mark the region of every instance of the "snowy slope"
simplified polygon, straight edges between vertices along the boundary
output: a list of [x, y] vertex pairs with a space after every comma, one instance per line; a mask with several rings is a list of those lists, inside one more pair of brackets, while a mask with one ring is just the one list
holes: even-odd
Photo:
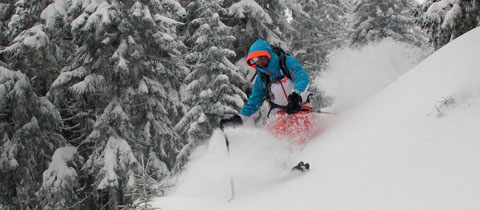
[[[183, 175], [179, 177], [178, 184], [164, 196], [156, 198], [151, 204], [165, 210], [193, 210], [256, 209], [260, 210], [279, 209], [409, 209], [458, 209], [467, 210], [480, 209], [480, 62], [480, 28], [477, 28], [444, 47], [362, 103], [337, 116], [335, 120], [321, 118], [321, 122], [328, 122], [330, 127], [303, 148], [296, 147], [277, 141], [269, 134], [259, 129], [245, 128], [226, 130], [231, 142], [231, 155], [228, 159], [222, 132], [216, 132], [210, 142], [197, 150]], [[288, 169], [299, 160], [306, 160], [314, 166], [308, 174], [293, 174]], [[232, 175], [235, 184], [236, 198], [229, 203], [230, 191], [229, 179]]]

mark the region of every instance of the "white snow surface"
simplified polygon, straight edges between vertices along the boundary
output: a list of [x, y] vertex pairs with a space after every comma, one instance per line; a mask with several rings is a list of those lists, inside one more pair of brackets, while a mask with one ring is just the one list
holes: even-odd
[[[231, 129], [225, 131], [230, 141], [230, 158], [227, 153], [223, 133], [216, 131], [210, 141], [196, 150], [183, 174], [178, 177], [177, 185], [167, 191], [165, 196], [155, 198], [152, 202], [153, 206], [165, 210], [227, 210], [231, 209], [266, 210], [290, 209], [295, 210], [326, 209], [411, 210], [422, 209], [449, 210], [456, 209], [469, 210], [480, 209], [480, 151], [480, 81], [480, 38], [480, 28], [477, 28], [448, 44], [368, 98], [334, 116], [323, 115], [326, 129], [317, 137], [302, 147], [278, 141], [264, 130], [250, 127]], [[308, 162], [313, 166], [308, 173], [291, 172], [290, 168], [301, 160]], [[229, 202], [231, 196], [230, 177], [234, 179], [235, 199]], [[373, 67], [375, 62], [368, 60]], [[396, 71], [391, 68], [384, 71]], [[375, 74], [368, 75], [375, 78]]]

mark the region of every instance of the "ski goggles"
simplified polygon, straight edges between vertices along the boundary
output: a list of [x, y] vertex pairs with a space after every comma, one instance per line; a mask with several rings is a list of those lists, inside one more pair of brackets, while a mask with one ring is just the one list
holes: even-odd
[[259, 59], [259, 57], [256, 57], [249, 60], [250, 65], [254, 65]]

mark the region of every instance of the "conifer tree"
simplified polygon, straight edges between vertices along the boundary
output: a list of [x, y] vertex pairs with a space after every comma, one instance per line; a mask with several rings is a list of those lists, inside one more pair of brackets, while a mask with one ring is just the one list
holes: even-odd
[[126, 195], [135, 182], [134, 175], [139, 172], [137, 157], [143, 156], [158, 160], [151, 168], [159, 173], [169, 173], [164, 161], [173, 167], [175, 157], [182, 145], [175, 142], [177, 135], [172, 129], [177, 118], [171, 117], [182, 113], [178, 91], [185, 68], [175, 58], [179, 56], [184, 46], [175, 36], [175, 27], [182, 24], [171, 17], [185, 16], [185, 11], [175, 1], [150, 1], [146, 2], [134, 1], [119, 2], [115, 1], [80, 1], [78, 2], [63, 2], [64, 10], [69, 12], [63, 14], [56, 4], [49, 8], [56, 11], [46, 12], [44, 18], [50, 26], [60, 25], [57, 21], [64, 21], [63, 25], [70, 26], [72, 42], [77, 50], [70, 56], [68, 65], [63, 68], [61, 73], [52, 85], [48, 95], [63, 110], [62, 114], [68, 126], [64, 131], [72, 142], [79, 145], [79, 152], [88, 159], [82, 171], [82, 180], [87, 186], [82, 194], [85, 198], [93, 193], [98, 199], [88, 198], [85, 203], [90, 208], [98, 208], [104, 206], [113, 209], [132, 201]]
[[218, 125], [220, 119], [228, 114], [235, 114], [243, 105], [243, 101], [246, 97], [242, 90], [234, 84], [244, 80], [236, 71], [237, 69], [228, 58], [235, 56], [235, 52], [230, 49], [235, 39], [230, 33], [230, 28], [223, 23], [220, 18], [220, 14], [225, 14], [226, 10], [222, 8], [219, 2], [203, 0], [191, 2], [186, 9], [195, 9], [195, 14], [196, 18], [191, 21], [188, 26], [192, 32], [191, 37], [186, 43], [190, 43], [192, 51], [186, 56], [186, 61], [191, 64], [191, 71], [184, 80], [188, 83], [187, 90], [190, 93], [183, 100], [188, 107], [188, 111], [176, 127], [179, 133], [184, 133], [189, 141], [180, 154], [177, 162], [176, 171], [180, 170], [186, 162], [191, 151], [200, 142], [210, 137], [213, 131]]
[[451, 1], [441, 0], [427, 0], [415, 9], [414, 14], [416, 18], [416, 24], [426, 31], [432, 44], [434, 49], [438, 49], [459, 36], [480, 25], [480, 0], [455, 0]]
[[50, 158], [56, 148], [66, 145], [66, 141], [59, 133], [59, 129], [62, 125], [60, 114], [53, 105], [44, 97], [38, 97], [35, 93], [31, 84], [26, 75], [18, 71], [13, 71], [0, 66], [0, 130], [3, 131], [3, 137], [0, 143], [0, 173], [3, 178], [0, 182], [0, 202], [5, 209], [30, 209], [35, 207], [38, 203], [35, 193], [40, 187], [41, 183], [36, 180], [41, 180], [43, 170], [47, 169]]
[[[351, 2], [343, 0], [328, 0], [324, 1], [314, 0], [301, 0], [297, 2], [301, 5], [302, 12], [292, 10], [292, 16], [290, 24], [296, 30], [290, 39], [291, 46], [293, 54], [303, 65], [313, 80], [319, 73], [324, 70], [328, 64], [327, 55], [332, 51], [347, 44], [348, 36], [348, 15], [351, 10]], [[310, 90], [314, 96], [311, 98], [313, 107], [316, 109], [326, 105], [326, 102], [319, 90], [314, 86], [310, 86]]]
[[389, 37], [399, 41], [410, 43], [418, 46], [422, 46], [424, 40], [422, 36], [413, 32], [414, 26], [413, 18], [409, 14], [410, 9], [416, 4], [411, 0], [389, 0], [385, 1], [371, 0], [360, 0], [355, 3], [353, 10], [352, 20], [351, 45], [356, 46], [361, 46], [371, 42], [380, 40], [384, 38]]
[[43, 179], [42, 186], [37, 195], [40, 201], [40, 205], [44, 209], [59, 209], [57, 210], [73, 208], [80, 203], [79, 197], [76, 195], [76, 191], [80, 188], [79, 178], [78, 174], [79, 170], [83, 164], [84, 160], [78, 153], [77, 148], [69, 146], [67, 147], [61, 147], [55, 151], [48, 169], [43, 174]]
[[133, 203], [125, 206], [125, 209], [140, 210], [148, 210], [153, 209], [150, 203], [151, 197], [157, 195], [157, 189], [155, 185], [157, 184], [156, 180], [152, 178], [152, 176], [149, 172], [148, 168], [149, 168], [150, 163], [145, 164], [143, 160], [141, 163], [141, 173], [136, 175], [136, 180], [135, 185], [132, 190], [129, 196], [133, 199]]
[[275, 45], [284, 45], [286, 48], [285, 40], [288, 33], [295, 30], [288, 24], [285, 13], [288, 7], [298, 9], [297, 7], [293, 6], [295, 1], [269, 0], [262, 0], [256, 1], [242, 0], [232, 4], [229, 8], [229, 14], [244, 23], [241, 29], [242, 33], [238, 35], [244, 40], [240, 43], [249, 43], [244, 47], [243, 51], [248, 52], [249, 44], [253, 43], [256, 39], [261, 38]]
[[6, 39], [1, 39], [0, 44], [7, 47], [0, 50], [0, 59], [7, 63], [9, 67], [21, 71], [27, 75], [37, 95], [42, 96], [48, 91], [48, 85], [54, 80], [54, 74], [60, 71], [62, 51], [58, 49], [56, 45], [57, 39], [61, 39], [62, 35], [57, 37], [47, 33], [47, 29], [41, 21], [42, 12], [48, 5], [49, 1], [26, 1], [20, 0], [15, 2], [11, 1], [1, 7], [7, 14], [3, 14], [5, 22], [1, 21], [5, 30], [2, 30], [2, 36]]
[[5, 31], [2, 31], [7, 39], [6, 41], [10, 42], [21, 33], [39, 22], [41, 13], [49, 3], [48, 1], [43, 1], [39, 0], [35, 1], [15, 0], [8, 0], [2, 2], [0, 8], [2, 12], [0, 16], [0, 20], [5, 21], [6, 29]]
[[311, 0], [304, 0], [299, 1], [306, 16], [293, 11], [293, 17], [290, 24], [296, 29], [296, 33], [293, 37], [291, 42], [292, 49], [297, 59], [304, 64], [304, 66], [309, 72], [316, 71], [321, 71], [325, 66], [327, 62], [326, 57], [331, 50], [342, 46], [346, 43], [347, 37], [347, 32], [348, 24], [347, 15], [352, 7], [347, 2], [340, 0], [329, 0], [325, 1]]
[[112, 99], [94, 125], [94, 130], [83, 143], [93, 150], [86, 163], [82, 169], [86, 175], [94, 180], [92, 191], [99, 196], [102, 200], [97, 206], [106, 206], [110, 209], [118, 209], [119, 205], [123, 205], [131, 201], [124, 196], [135, 185], [135, 174], [140, 172], [138, 161], [135, 156], [135, 153], [141, 145], [134, 144], [134, 135], [132, 131], [133, 127], [129, 121], [129, 116], [126, 114], [122, 105], [118, 99]]
[[[32, 83], [37, 94], [48, 96], [58, 109], [63, 122], [59, 127], [69, 143], [79, 147], [79, 154], [88, 161], [79, 175], [81, 185], [85, 187], [78, 191], [78, 196], [84, 203], [75, 207], [93, 209], [106, 205], [111, 209], [128, 201], [118, 189], [126, 186], [122, 181], [139, 170], [121, 170], [114, 172], [120, 181], [119, 185], [103, 183], [107, 169], [104, 155], [114, 148], [120, 148], [131, 157], [142, 155], [152, 160], [149, 169], [154, 172], [159, 179], [166, 176], [175, 163], [175, 158], [184, 144], [172, 128], [183, 114], [179, 91], [184, 76], [188, 71], [180, 57], [185, 47], [176, 35], [176, 28], [183, 24], [177, 21], [185, 16], [186, 12], [177, 1], [91, 1], [87, 0], [73, 1], [56, 0], [52, 1], [22, 1], [1, 3], [2, 18], [2, 38], [1, 44], [7, 46], [0, 49], [0, 60], [24, 72]], [[15, 145], [15, 138], [9, 138], [7, 145]], [[112, 121], [112, 119], [122, 119], [121, 124]], [[135, 167], [135, 160], [126, 165]], [[45, 161], [38, 161], [46, 165]]]
[[7, 1], [5, 2], [0, 3], [0, 46], [6, 46], [8, 42], [8, 38], [7, 40], [8, 34], [8, 21], [12, 15], [14, 11], [13, 1]]

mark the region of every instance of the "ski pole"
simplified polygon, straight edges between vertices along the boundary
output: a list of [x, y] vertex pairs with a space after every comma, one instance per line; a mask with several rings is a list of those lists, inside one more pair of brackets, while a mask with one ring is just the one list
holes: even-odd
[[312, 110], [311, 112], [322, 114], [338, 115], [336, 114], [338, 113], [328, 112], [327, 112], [319, 110]]
[[[230, 146], [228, 138], [224, 130], [224, 129], [223, 125], [220, 125], [220, 127], [223, 133], [225, 138], [227, 151], [228, 157], [229, 160], [230, 158], [230, 151], [229, 144]], [[229, 202], [235, 198], [234, 183], [233, 177], [230, 173], [230, 180], [231, 194], [231, 198], [228, 200]]]

